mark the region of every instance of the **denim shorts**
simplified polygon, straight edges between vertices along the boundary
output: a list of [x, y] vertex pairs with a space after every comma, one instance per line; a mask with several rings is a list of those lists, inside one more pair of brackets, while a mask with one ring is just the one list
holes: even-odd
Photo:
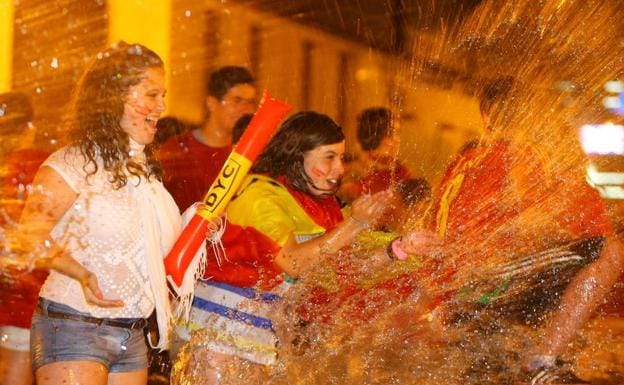
[[40, 299], [40, 310], [36, 311], [33, 317], [31, 332], [31, 346], [33, 369], [35, 370], [47, 364], [64, 361], [93, 361], [101, 363], [111, 372], [130, 372], [148, 368], [147, 347], [143, 329], [131, 329], [87, 322], [83, 321], [48, 317], [45, 313], [47, 308], [51, 311], [88, 316], [88, 314], [79, 312], [70, 307], [51, 301]]

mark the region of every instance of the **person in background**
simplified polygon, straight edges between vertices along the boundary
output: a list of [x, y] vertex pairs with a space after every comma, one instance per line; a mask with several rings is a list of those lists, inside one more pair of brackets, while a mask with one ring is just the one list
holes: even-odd
[[182, 133], [171, 137], [163, 143], [159, 152], [165, 176], [164, 182], [166, 187], [171, 193], [181, 210], [185, 210], [192, 204], [202, 198], [215, 179], [232, 150], [232, 130], [235, 123], [242, 115], [255, 112], [257, 105], [257, 94], [254, 78], [246, 68], [235, 66], [225, 66], [210, 74], [206, 89], [207, 95], [205, 102], [209, 115], [200, 127], [184, 129]]
[[197, 128], [195, 126], [182, 120], [172, 116], [168, 116], [158, 120], [157, 124], [158, 130], [156, 135], [155, 142], [161, 145], [172, 137], [177, 135], [181, 135], [187, 131]]
[[[32, 183], [36, 171], [49, 154], [34, 146], [35, 129], [32, 124], [33, 116], [33, 109], [29, 96], [19, 92], [0, 94], [0, 165], [0, 243], [4, 244], [4, 234], [14, 229], [18, 222], [26, 198], [33, 187]], [[34, 382], [31, 365], [30, 352], [30, 328], [32, 316], [37, 302], [39, 290], [47, 275], [47, 271], [6, 265], [0, 263], [1, 270], [0, 277], [0, 384], [29, 385]]]
[[364, 193], [373, 193], [384, 190], [396, 184], [400, 181], [408, 180], [411, 176], [409, 171], [397, 158], [399, 147], [397, 120], [389, 109], [382, 107], [375, 107], [363, 110], [358, 117], [357, 134], [358, 142], [363, 152], [362, 157], [351, 164], [350, 176], [341, 187], [339, 195], [344, 201], [349, 202]]
[[[454, 255], [440, 261], [432, 260], [432, 264], [439, 263], [436, 276], [428, 279], [430, 284], [453, 287], [432, 300], [433, 313], [442, 324], [452, 319], [450, 308], [445, 305], [460, 289], [460, 283], [472, 274], [473, 270], [496, 264], [514, 267], [514, 257], [525, 256], [524, 270], [529, 271], [552, 268], [562, 271], [570, 264], [564, 259], [550, 266], [544, 261], [549, 249], [556, 250], [560, 245], [573, 244], [581, 245], [569, 255], [579, 260], [572, 265], [580, 268], [569, 281], [552, 282], [565, 274], [558, 274], [530, 285], [529, 293], [548, 292], [547, 286], [566, 288], [560, 294], [542, 294], [540, 298], [561, 299], [545, 324], [545, 338], [524, 357], [523, 368], [535, 381], [540, 374], [538, 370], [555, 367], [557, 358], [624, 271], [624, 257], [622, 243], [618, 235], [614, 233], [612, 221], [599, 194], [580, 177], [568, 177], [562, 184], [553, 185], [554, 175], [550, 175], [537, 152], [537, 148], [506, 138], [501, 129], [490, 125], [491, 113], [503, 103], [511, 86], [510, 80], [502, 79], [485, 88], [480, 96], [480, 107], [488, 133], [477, 145], [466, 150], [447, 169], [430, 210], [424, 221], [424, 228], [414, 229], [393, 242], [398, 253], [425, 255], [436, 249], [432, 242], [442, 243], [444, 248], [456, 251]], [[531, 308], [523, 308], [518, 316], [523, 322], [540, 325], [551, 309], [546, 306]], [[531, 255], [543, 256], [535, 261], [535, 267], [529, 263]]]
[[235, 357], [247, 360], [249, 379], [254, 379], [253, 373], [260, 373], [265, 365], [273, 365], [276, 361], [276, 340], [271, 319], [271, 310], [279, 300], [281, 294], [301, 275], [330, 255], [354, 241], [356, 235], [366, 228], [374, 226], [391, 199], [392, 193], [388, 191], [364, 195], [354, 201], [348, 217], [344, 218], [335, 195], [344, 172], [343, 160], [345, 145], [342, 129], [327, 116], [316, 112], [299, 112], [286, 120], [260, 157], [227, 209], [228, 222], [222, 240], [224, 254], [214, 253], [207, 266], [203, 288], [196, 291], [201, 300], [196, 301], [194, 311], [203, 313], [203, 318], [198, 317], [204, 330], [191, 339], [190, 345], [208, 347], [195, 352], [191, 366], [202, 373], [202, 378], [209, 384], [217, 384], [228, 363]]
[[410, 178], [410, 179], [399, 181], [394, 187], [397, 193], [396, 198], [393, 203], [384, 214], [384, 218], [381, 221], [381, 230], [396, 232], [400, 233], [408, 222], [407, 221], [408, 217], [418, 218], [423, 215], [431, 202], [432, 191], [430, 184], [423, 178]]
[[28, 197], [17, 229], [11, 238], [11, 251], [35, 260], [36, 264], [51, 270], [39, 294], [40, 299], [32, 320], [31, 337], [33, 367], [38, 385], [65, 383], [97, 385], [114, 384], [142, 385], [147, 383], [147, 347], [144, 329], [151, 314], [156, 313], [159, 336], [151, 345], [160, 349], [167, 349], [172, 315], [163, 259], [180, 231], [181, 219], [177, 206], [160, 181], [162, 171], [155, 157], [153, 141], [156, 133], [156, 122], [165, 109], [164, 65], [158, 55], [145, 46], [120, 42], [107, 49], [89, 65], [76, 87], [69, 122], [70, 145], [52, 154], [38, 170], [34, 183], [37, 187]]

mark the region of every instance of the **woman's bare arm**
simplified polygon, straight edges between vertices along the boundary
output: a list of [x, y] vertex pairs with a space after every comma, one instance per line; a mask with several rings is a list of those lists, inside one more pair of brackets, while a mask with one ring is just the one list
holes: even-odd
[[33, 183], [34, 188], [27, 200], [18, 226], [13, 237], [13, 249], [24, 255], [29, 255], [35, 259], [35, 266], [40, 268], [53, 269], [80, 282], [87, 301], [95, 305], [103, 307], [115, 307], [124, 306], [122, 301], [104, 299], [94, 275], [77, 261], [65, 250], [50, 238], [50, 233], [54, 227], [76, 200], [77, 195], [59, 174], [51, 168], [44, 166], [38, 172]]
[[327, 256], [335, 253], [343, 247], [353, 242], [358, 233], [375, 223], [383, 214], [392, 196], [392, 191], [383, 191], [375, 194], [362, 196], [353, 202], [351, 215], [332, 230], [321, 236], [302, 243], [297, 243], [293, 236], [289, 239], [275, 259], [276, 264], [289, 275], [296, 278]]

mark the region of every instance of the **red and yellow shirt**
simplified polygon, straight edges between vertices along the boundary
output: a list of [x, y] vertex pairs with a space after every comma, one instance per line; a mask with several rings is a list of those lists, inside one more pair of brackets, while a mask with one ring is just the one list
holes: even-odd
[[288, 240], [292, 237], [299, 243], [321, 235], [332, 229], [343, 220], [339, 205], [335, 197], [317, 198], [289, 187], [283, 178], [274, 179], [263, 175], [253, 174], [247, 177], [237, 194], [227, 207], [227, 226], [222, 239], [226, 257], [218, 260], [213, 253], [204, 277], [217, 281], [243, 287], [251, 287], [257, 285], [264, 290], [268, 290], [280, 284], [283, 279], [281, 269], [273, 262], [275, 257]]

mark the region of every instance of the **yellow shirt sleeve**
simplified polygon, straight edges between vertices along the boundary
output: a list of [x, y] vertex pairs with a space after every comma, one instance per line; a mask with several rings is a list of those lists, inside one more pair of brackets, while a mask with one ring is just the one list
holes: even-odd
[[323, 228], [314, 223], [285, 188], [268, 177], [251, 176], [256, 180], [244, 184], [244, 188], [235, 199], [231, 201], [227, 209], [228, 220], [232, 223], [244, 227], [253, 227], [282, 247], [290, 237], [308, 234], [318, 234], [324, 232]]

